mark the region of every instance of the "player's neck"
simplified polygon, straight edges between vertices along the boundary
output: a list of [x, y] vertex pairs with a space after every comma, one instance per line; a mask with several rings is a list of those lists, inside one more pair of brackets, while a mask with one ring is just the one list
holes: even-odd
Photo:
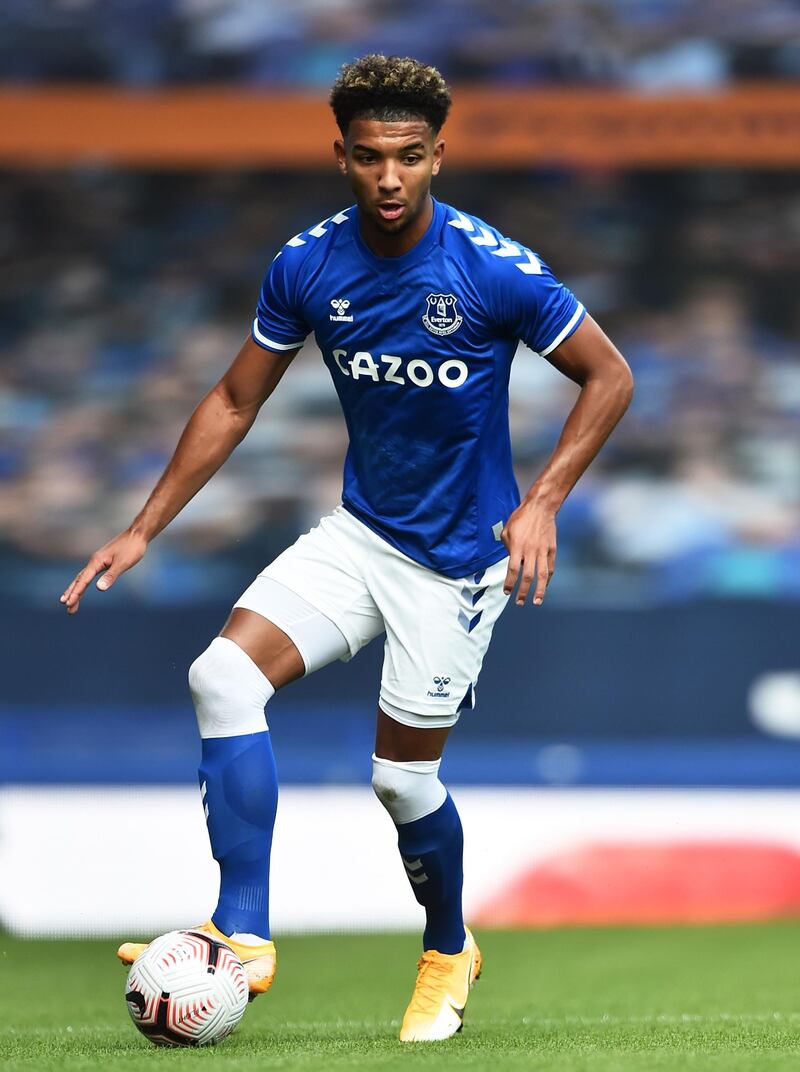
[[427, 232], [433, 217], [433, 202], [429, 194], [418, 217], [398, 234], [388, 234], [380, 229], [364, 214], [359, 213], [359, 228], [362, 239], [367, 246], [376, 256], [389, 258], [402, 256], [413, 248]]

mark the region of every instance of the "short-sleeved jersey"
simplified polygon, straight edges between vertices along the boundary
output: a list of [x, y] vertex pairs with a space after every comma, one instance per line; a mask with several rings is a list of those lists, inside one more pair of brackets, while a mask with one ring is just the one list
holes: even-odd
[[342, 405], [350, 440], [344, 468], [343, 505], [357, 518], [413, 560], [448, 577], [459, 578], [482, 570], [507, 555], [499, 533], [520, 499], [513, 471], [508, 416], [508, 385], [512, 359], [520, 339], [541, 356], [548, 354], [577, 328], [585, 309], [531, 249], [507, 238], [481, 220], [434, 200], [431, 225], [415, 246], [401, 257], [377, 257], [360, 235], [357, 208], [346, 209], [291, 239], [275, 258], [264, 281], [253, 327], [253, 340], [270, 351], [294, 350], [313, 331]]

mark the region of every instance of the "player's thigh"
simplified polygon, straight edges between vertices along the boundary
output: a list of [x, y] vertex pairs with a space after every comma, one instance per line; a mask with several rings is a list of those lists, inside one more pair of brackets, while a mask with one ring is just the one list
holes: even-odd
[[237, 601], [223, 633], [244, 648], [276, 688], [338, 659], [347, 661], [368, 642], [383, 631], [383, 620], [367, 588], [361, 569], [364, 551], [354, 544], [353, 526], [338, 508], [276, 558], [254, 581]]
[[431, 728], [399, 722], [378, 707], [375, 743], [375, 755], [384, 759], [401, 762], [435, 760], [440, 758], [452, 727]]
[[483, 570], [459, 579], [450, 579], [411, 563], [396, 561], [373, 592], [387, 625], [379, 707], [384, 713], [402, 724], [423, 729], [445, 729], [453, 726], [462, 711], [474, 707], [477, 682], [494, 625], [509, 599], [502, 590], [507, 568], [507, 558]]
[[[304, 675], [306, 671], [304, 659], [296, 645], [289, 636], [265, 615], [239, 607], [235, 606], [219, 635], [235, 642], [254, 662], [276, 690]], [[265, 614], [270, 612], [265, 607]]]

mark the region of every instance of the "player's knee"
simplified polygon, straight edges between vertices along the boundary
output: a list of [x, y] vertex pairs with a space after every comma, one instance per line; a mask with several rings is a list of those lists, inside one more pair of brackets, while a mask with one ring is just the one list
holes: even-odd
[[267, 728], [264, 707], [275, 691], [270, 682], [247, 654], [235, 643], [227, 638], [217, 637], [192, 664], [189, 670], [188, 678], [201, 738], [236, 736], [262, 731]]
[[372, 788], [396, 824], [409, 823], [434, 812], [444, 803], [447, 794], [444, 786], [438, 777], [440, 760], [424, 761], [396, 762], [373, 755]]

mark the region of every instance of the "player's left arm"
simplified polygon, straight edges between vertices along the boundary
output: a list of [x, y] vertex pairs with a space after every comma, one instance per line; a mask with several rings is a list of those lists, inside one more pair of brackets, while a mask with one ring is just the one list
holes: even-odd
[[624, 358], [592, 318], [587, 313], [576, 330], [546, 357], [553, 366], [581, 387], [580, 393], [566, 421], [557, 444], [544, 469], [507, 521], [501, 536], [509, 552], [509, 561], [504, 590], [509, 594], [520, 577], [516, 603], [521, 606], [526, 602], [535, 577], [533, 604], [541, 604], [555, 567], [556, 551], [556, 515], [571, 490], [592, 461], [629, 405], [633, 394], [633, 375]]

